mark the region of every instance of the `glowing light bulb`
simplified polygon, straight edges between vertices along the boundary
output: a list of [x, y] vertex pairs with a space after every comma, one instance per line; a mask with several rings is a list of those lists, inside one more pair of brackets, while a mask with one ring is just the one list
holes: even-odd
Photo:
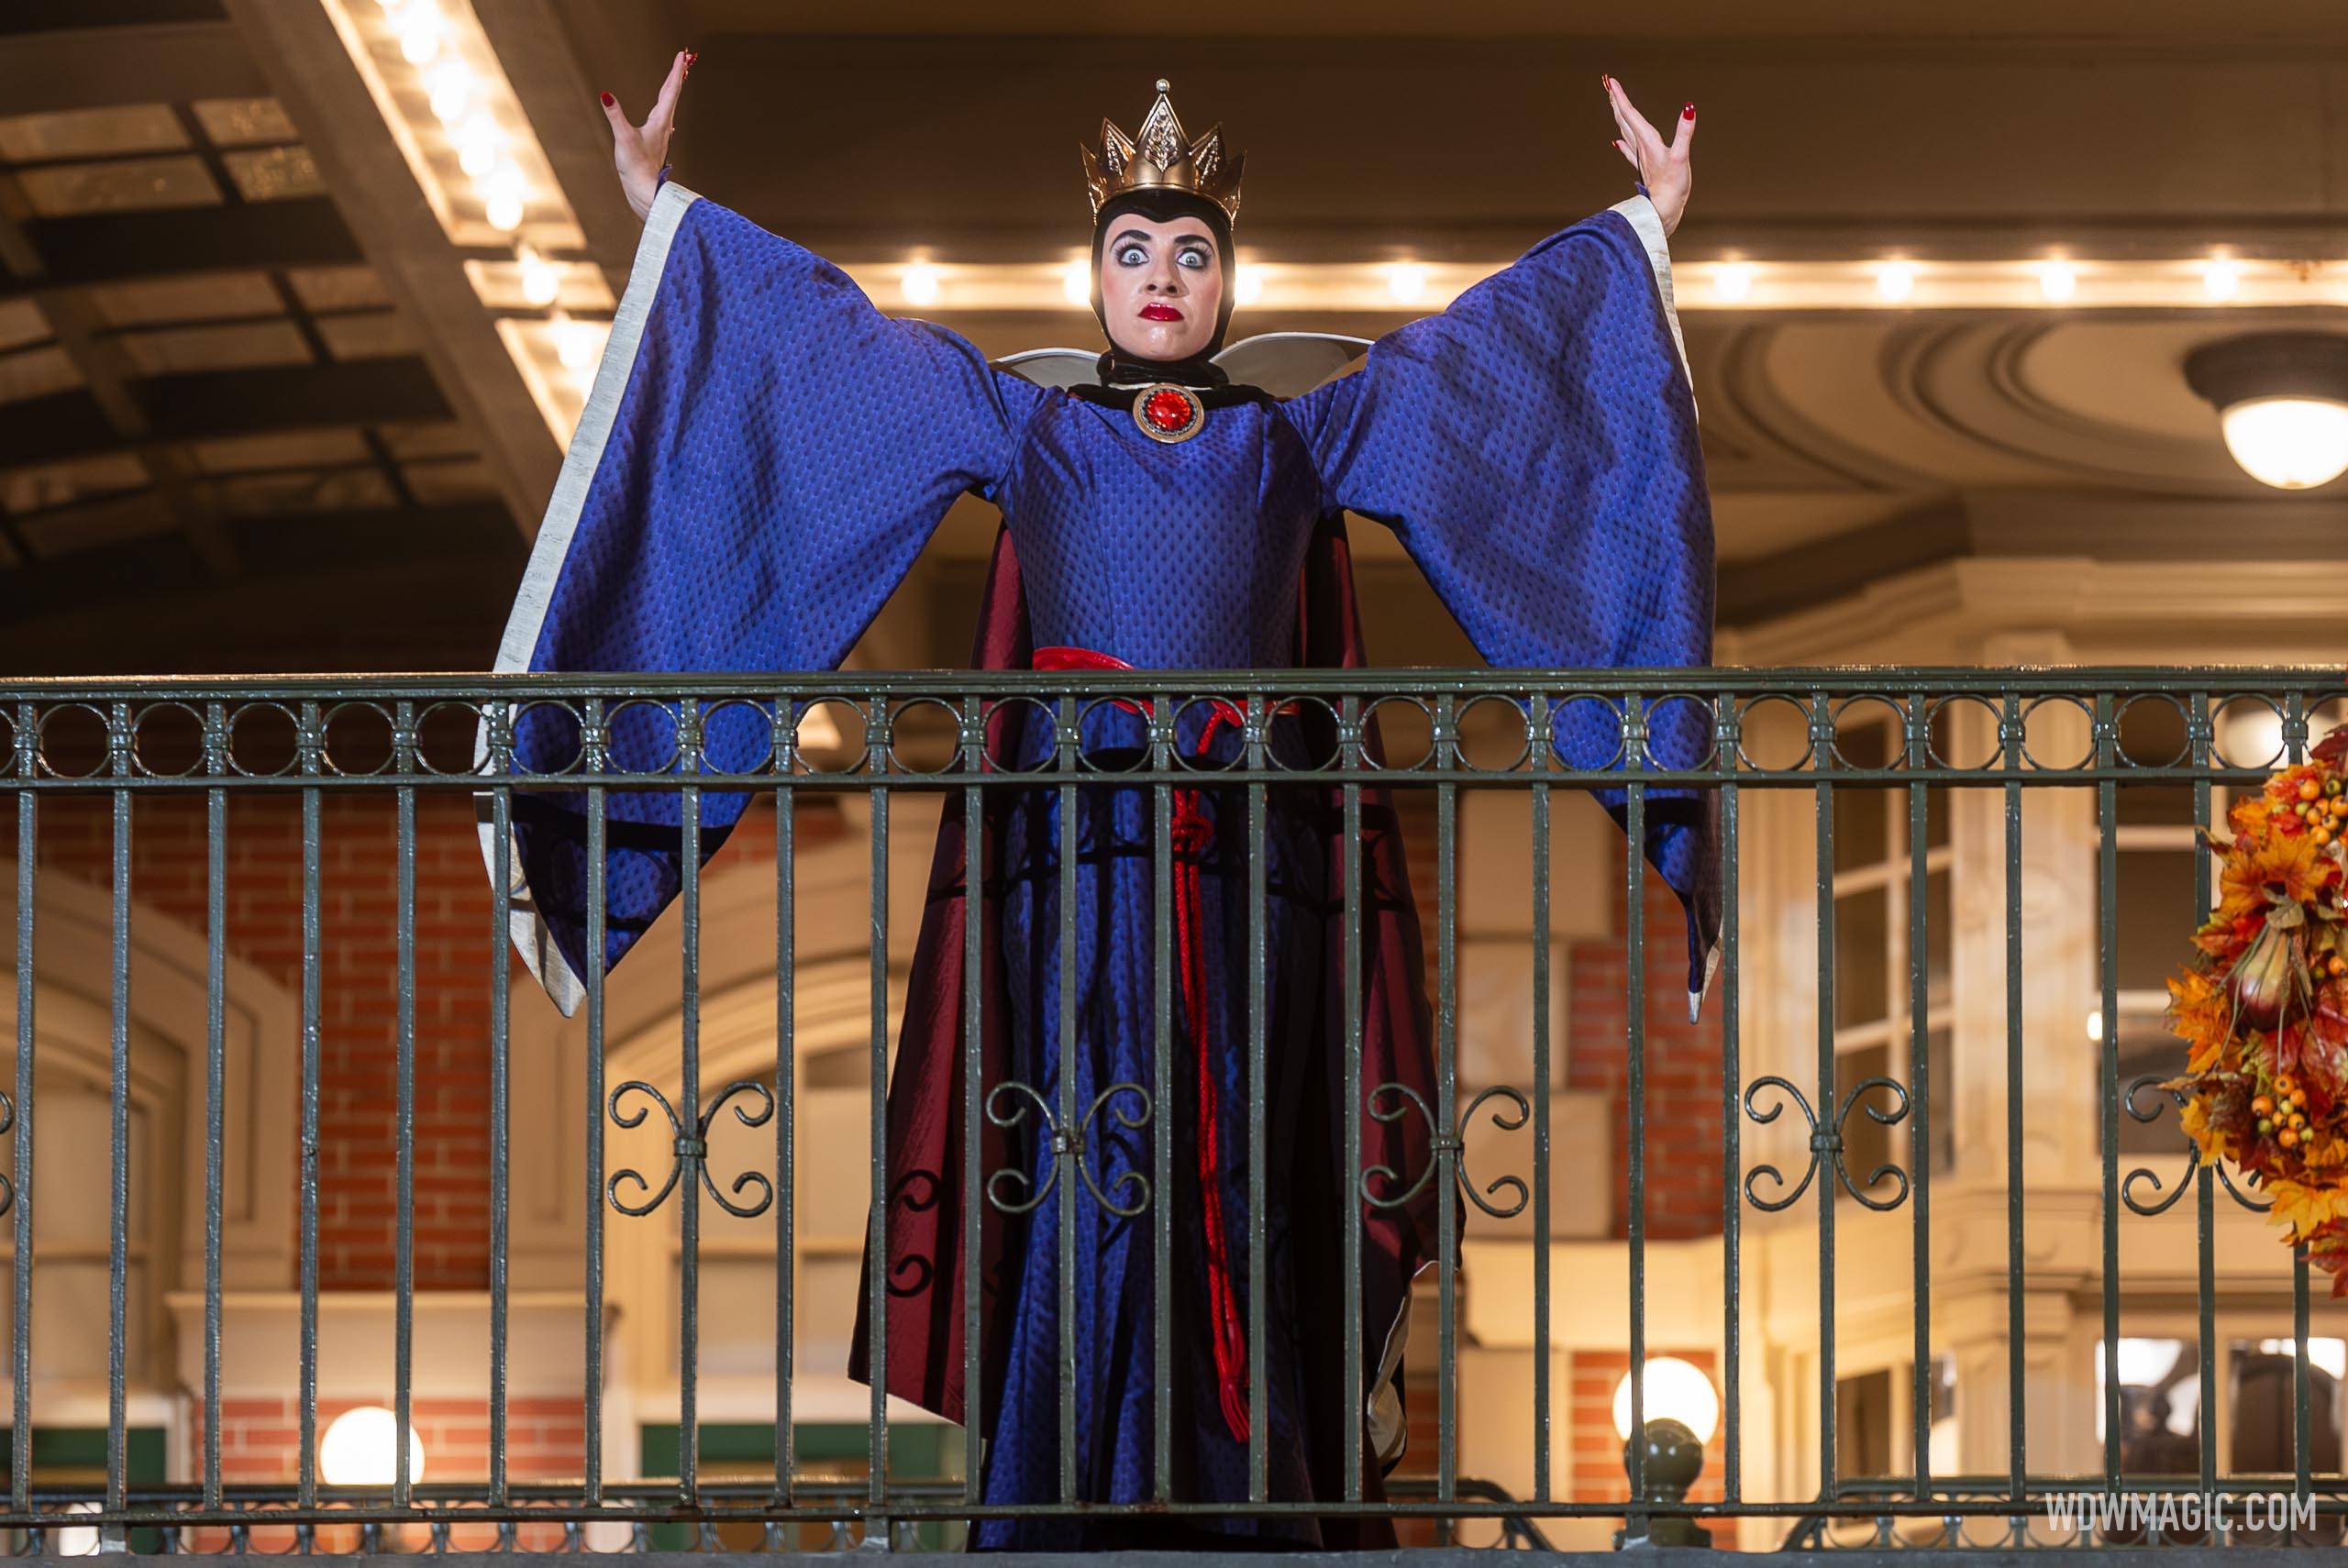
[[2076, 269], [2066, 261], [2057, 259], [2042, 263], [2037, 271], [2042, 295], [2050, 302], [2060, 303], [2068, 301], [2077, 293], [2077, 275]]
[[444, 127], [452, 127], [463, 116], [471, 97], [472, 81], [471, 72], [460, 61], [450, 60], [435, 68], [426, 80], [431, 111]]
[[459, 166], [468, 176], [477, 179], [486, 176], [494, 169], [503, 149], [504, 135], [494, 117], [486, 110], [474, 112], [454, 134], [459, 151]]
[[1385, 271], [1389, 294], [1398, 303], [1415, 304], [1423, 298], [1426, 291], [1426, 268], [1414, 263], [1403, 262], [1391, 265]]
[[2203, 272], [2203, 284], [2206, 296], [2214, 301], [2231, 300], [2239, 293], [2242, 279], [2242, 268], [2232, 260], [2221, 258], [2208, 262]]
[[2091, 1010], [2088, 1015], [2086, 1022], [2086, 1031], [2088, 1038], [2093, 1043], [2099, 1043], [2103, 1040], [2105, 1024], [2104, 1016], [2100, 1009]]
[[[1721, 1411], [1720, 1398], [1708, 1375], [1691, 1364], [1677, 1357], [1652, 1357], [1645, 1362], [1641, 1377], [1642, 1419], [1648, 1422], [1666, 1418], [1685, 1423], [1700, 1443], [1708, 1441], [1717, 1428]], [[1618, 1383], [1612, 1401], [1612, 1420], [1618, 1435], [1627, 1440], [1631, 1430], [1631, 1375], [1626, 1371]]]
[[484, 190], [484, 215], [493, 228], [509, 233], [518, 228], [524, 220], [527, 190], [519, 173], [509, 165], [486, 183]]
[[1243, 265], [1236, 268], [1234, 286], [1235, 304], [1253, 305], [1260, 302], [1264, 292], [1264, 280], [1260, 271], [1253, 266]]
[[1067, 302], [1073, 305], [1089, 305], [1091, 298], [1091, 276], [1089, 261], [1081, 257], [1067, 262], [1062, 273], [1062, 293]]
[[[389, 1486], [394, 1482], [398, 1447], [398, 1422], [393, 1410], [376, 1406], [360, 1406], [346, 1411], [330, 1422], [319, 1444], [318, 1463], [321, 1475], [329, 1485], [350, 1486]], [[423, 1477], [426, 1453], [420, 1438], [412, 1426], [408, 1432], [408, 1478], [412, 1483]]]
[[2326, 399], [2300, 396], [2275, 396], [2246, 400], [2225, 408], [2221, 414], [2221, 436], [2230, 453], [2246, 472], [2264, 484], [2285, 490], [2309, 489], [2327, 483], [2348, 469], [2348, 404]]
[[1876, 281], [1878, 296], [1888, 302], [1900, 304], [1912, 296], [1919, 271], [1913, 263], [1900, 260], [1884, 262], [1877, 271]]
[[916, 262], [907, 266], [903, 275], [902, 291], [906, 301], [914, 305], [926, 305], [936, 304], [942, 293], [941, 277], [936, 268], [926, 263]]
[[554, 303], [559, 293], [561, 269], [547, 260], [531, 246], [525, 244], [518, 247], [515, 253], [522, 294], [527, 304], [542, 308]]
[[1719, 298], [1731, 303], [1742, 302], [1751, 295], [1755, 269], [1750, 264], [1743, 262], [1726, 262], [1719, 265], [1713, 275], [1714, 292]]
[[563, 312], [556, 311], [550, 318], [554, 345], [558, 359], [564, 368], [576, 375], [591, 369], [600, 356], [604, 333], [593, 325], [577, 321]]
[[432, 0], [406, 0], [397, 16], [402, 56], [411, 64], [420, 67], [429, 64], [439, 53], [442, 40], [442, 18]]

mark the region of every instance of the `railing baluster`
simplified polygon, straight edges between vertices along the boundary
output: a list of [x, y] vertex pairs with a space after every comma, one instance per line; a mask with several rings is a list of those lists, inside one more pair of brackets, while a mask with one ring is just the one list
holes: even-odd
[[[16, 1110], [12, 1165], [13, 1183], [12, 1433], [31, 1434], [33, 1236], [34, 1091], [36, 997], [35, 973], [39, 795], [30, 788], [39, 768], [39, 710], [28, 701], [17, 704], [15, 757], [20, 786], [17, 795], [16, 1011], [17, 1015]], [[20, 1516], [30, 1513], [30, 1441], [11, 1442], [11, 1510]]]
[[[202, 1484], [204, 1507], [216, 1509], [221, 1505], [220, 1401], [222, 1332], [221, 1272], [225, 1121], [226, 998], [227, 791], [217, 785], [206, 790], [206, 983], [205, 1292]], [[206, 775], [217, 778], [225, 772], [227, 709], [217, 701], [205, 706], [204, 745]]]
[[1625, 1516], [1625, 1540], [1645, 1539], [1652, 1526], [1644, 1506], [1646, 1486], [1645, 1431], [1646, 1419], [1643, 1369], [1646, 1354], [1645, 1277], [1645, 917], [1644, 900], [1646, 786], [1635, 777], [1644, 765], [1642, 699], [1634, 693], [1624, 695], [1624, 765], [1634, 774], [1625, 790], [1625, 935], [1627, 1163], [1627, 1278], [1630, 1461], [1626, 1468], [1631, 1497]]
[[[1911, 1458], [1917, 1500], [1926, 1497], [1931, 1486], [1930, 1439], [1933, 1393], [1930, 1225], [1931, 1153], [1930, 1130], [1930, 1017], [1931, 999], [1929, 896], [1930, 816], [1929, 787], [1919, 782], [1908, 785], [1909, 910], [1909, 1093], [1912, 1109], [1909, 1140], [1911, 1187], [1914, 1207], [1911, 1218]], [[1912, 770], [1930, 767], [1931, 711], [1924, 695], [1914, 694], [1905, 709], [1905, 765]]]
[[[693, 1155], [678, 1184], [680, 1199], [679, 1501], [689, 1507], [698, 1502], [698, 1378], [701, 1168], [707, 1157], [701, 1115], [699, 974], [701, 899], [702, 798], [698, 783], [686, 783], [680, 791], [681, 943], [680, 981], [680, 1077], [677, 1136], [691, 1141]], [[683, 698], [679, 702], [679, 723], [699, 734], [699, 706], [696, 699]], [[683, 750], [682, 766], [697, 778], [702, 762], [697, 745]]]
[[[1435, 1012], [1437, 1092], [1434, 1140], [1438, 1219], [1438, 1501], [1456, 1499], [1457, 1476], [1457, 1324], [1456, 1274], [1459, 1239], [1456, 1085], [1457, 1006], [1456, 983], [1456, 784], [1435, 785], [1437, 857], [1437, 994]], [[1431, 741], [1432, 760], [1445, 772], [1456, 766], [1456, 712], [1452, 696], [1438, 696]]]
[[[1551, 1327], [1551, 1043], [1549, 1016], [1551, 974], [1551, 786], [1538, 781], [1531, 787], [1532, 1018], [1534, 1156], [1534, 1499], [1547, 1501], [1552, 1495]], [[1547, 696], [1536, 693], [1532, 697], [1529, 757], [1536, 777], [1547, 774], [1552, 749]]]
[[[416, 791], [411, 784], [396, 790], [395, 811], [396, 859], [395, 1097], [394, 1341], [393, 1349], [394, 1412], [393, 1505], [404, 1508], [412, 1501], [411, 1436], [413, 1430], [416, 954], [415, 936]], [[395, 771], [404, 775], [414, 772], [415, 711], [413, 702], [400, 701], [395, 714]], [[492, 939], [502, 944], [510, 939], [502, 930]], [[589, 1224], [594, 1223], [595, 1210], [591, 1203]]]
[[890, 1440], [886, 1419], [888, 1371], [889, 1167], [886, 1145], [886, 1106], [890, 1032], [888, 977], [890, 899], [889, 892], [891, 794], [885, 778], [891, 734], [886, 697], [876, 694], [870, 699], [865, 718], [869, 764], [884, 777], [870, 789], [869, 1065], [871, 1231], [869, 1357], [870, 1379], [869, 1409], [866, 1547], [887, 1548], [891, 1538], [884, 1507], [887, 1499]]
[[[2121, 1318], [2118, 1144], [2121, 1108], [2117, 960], [2117, 870], [2118, 799], [2116, 783], [2107, 776], [2096, 784], [2099, 831], [2097, 942], [2101, 1036], [2100, 1066], [2102, 1198], [2101, 1202], [2104, 1463], [2106, 1490], [2116, 1491], [2121, 1481], [2122, 1392], [2119, 1370]], [[2095, 697], [2093, 754], [2098, 768], [2115, 767], [2117, 717], [2109, 692], [2099, 692]]]
[[[2310, 1307], [2309, 1251], [2303, 1242], [2292, 1247], [2293, 1335], [2294, 1497], [2307, 1497], [2310, 1493], [2312, 1455], [2311, 1386], [2309, 1351]], [[2287, 694], [2284, 730], [2285, 761], [2293, 767], [2304, 762], [2309, 721], [2302, 691], [2295, 687]]]
[[[129, 1066], [132, 863], [132, 796], [128, 788], [120, 784], [113, 790], [112, 883], [111, 1043], [109, 1090], [111, 1157], [108, 1259], [108, 1396], [106, 1507], [117, 1512], [127, 1506], [127, 1306], [129, 1183]], [[132, 718], [129, 704], [116, 701], [111, 709], [111, 772], [120, 781], [130, 772]], [[118, 1526], [101, 1529], [101, 1545], [111, 1545], [119, 1533]], [[315, 1019], [315, 1007], [305, 1012], [305, 1023]]]
[[[1363, 1314], [1362, 1240], [1368, 1209], [1362, 1193], [1364, 982], [1361, 925], [1368, 900], [1363, 881], [1367, 863], [1362, 852], [1362, 785], [1349, 778], [1343, 785], [1343, 977], [1345, 1002], [1343, 1132], [1345, 1151], [1339, 1211], [1345, 1218], [1342, 1238], [1344, 1286], [1344, 1410], [1339, 1430], [1345, 1448], [1345, 1499], [1358, 1503], [1363, 1494], [1365, 1355]], [[1366, 764], [1363, 708], [1358, 696], [1348, 692], [1341, 700], [1341, 769], [1355, 772]]]
[[781, 1508], [792, 1505], [794, 1483], [793, 1386], [795, 1367], [794, 1324], [795, 1301], [796, 929], [795, 867], [796, 793], [789, 780], [792, 763], [781, 732], [788, 704], [778, 703], [778, 767], [784, 780], [774, 789], [776, 903], [777, 1046], [774, 1069], [776, 1290], [774, 1422], [775, 1505]]
[[968, 781], [961, 793], [964, 848], [962, 960], [963, 1144], [962, 1208], [964, 1461], [966, 1498], [975, 1505], [982, 1496], [984, 1429], [982, 1259], [985, 1225], [984, 1118], [984, 979], [986, 912], [984, 886], [987, 813], [984, 792], [976, 780], [986, 769], [985, 705], [980, 698], [964, 699], [961, 765]]
[[[2212, 823], [2212, 722], [2209, 694], [2198, 691], [2188, 695], [2187, 712], [2188, 764], [2193, 772], [2193, 905], [2189, 928], [2197, 928], [2208, 918], [2211, 906], [2211, 853], [2204, 844]], [[2207, 1392], [2217, 1388], [2215, 1302], [2217, 1287], [2215, 1270], [2215, 1168], [2197, 1157], [2193, 1162], [2196, 1187], [2198, 1387]], [[2198, 1402], [2199, 1490], [2205, 1495], [2216, 1492], [2218, 1438], [2216, 1399], [2205, 1394]]]
[[1742, 1124], [1740, 898], [1740, 790], [1733, 779], [1741, 760], [1741, 724], [1733, 694], [1715, 699], [1716, 767], [1727, 777], [1721, 787], [1722, 858], [1722, 1009], [1723, 1152], [1722, 1202], [1723, 1302], [1722, 1426], [1724, 1500], [1732, 1504], [1742, 1498], [1741, 1350]]
[[[1268, 1103], [1276, 1090], [1269, 1072], [1268, 995], [1270, 937], [1268, 896], [1268, 801], [1265, 785], [1259, 781], [1247, 785], [1248, 950], [1247, 957], [1248, 1276], [1247, 1370], [1249, 1414], [1248, 1467], [1250, 1500], [1268, 1497], [1270, 1351], [1267, 1324], [1269, 1286], [1268, 1253]], [[1243, 762], [1253, 772], [1266, 767], [1265, 732], [1270, 719], [1261, 692], [1247, 693]]]
[[1161, 1503], [1172, 1498], [1173, 1363], [1171, 1338], [1173, 1306], [1172, 1212], [1174, 1202], [1173, 1153], [1177, 1118], [1173, 1089], [1175, 1059], [1180, 1051], [1173, 1008], [1173, 895], [1172, 823], [1175, 790], [1167, 778], [1172, 769], [1177, 711], [1170, 692], [1154, 697], [1150, 740], [1151, 767], [1158, 781], [1153, 787], [1153, 929], [1152, 952], [1153, 1067], [1152, 1165], [1153, 1320], [1153, 1496]]
[[1822, 778], [1814, 788], [1814, 861], [1816, 912], [1816, 1054], [1817, 1131], [1833, 1140], [1833, 1154], [1817, 1154], [1817, 1220], [1819, 1459], [1822, 1497], [1833, 1499], [1838, 1492], [1835, 1311], [1834, 1308], [1835, 1166], [1841, 1160], [1836, 1072], [1836, 914], [1833, 883], [1834, 848], [1833, 823], [1836, 728], [1829, 698], [1822, 691], [1812, 694], [1811, 732]]
[[2018, 695], [2010, 688], [2003, 695], [2000, 710], [2000, 765], [2004, 777], [2007, 1062], [2005, 1092], [2008, 1220], [2008, 1334], [2010, 1499], [2019, 1506], [2026, 1495], [2025, 1299], [2023, 1142], [2024, 1081], [2024, 1020], [2022, 1009], [2022, 802], [2021, 768], [2022, 728]]
[[[499, 1507], [507, 1502], [508, 1251], [508, 1064], [512, 893], [511, 786], [501, 782], [493, 790], [493, 830], [498, 863], [493, 891], [489, 995], [491, 1065], [490, 1107], [489, 1374], [490, 1497]], [[493, 763], [499, 776], [512, 773], [515, 709], [509, 704], [499, 714], [500, 742]]]
[[[585, 1019], [586, 1125], [584, 1131], [585, 1216], [582, 1268], [584, 1359], [582, 1373], [583, 1485], [590, 1505], [601, 1504], [604, 1494], [603, 1418], [604, 1349], [605, 1096], [605, 950], [607, 943], [607, 787], [600, 782], [588, 786], [586, 831]], [[583, 704], [585, 746], [581, 764], [590, 778], [600, 778], [612, 770], [604, 702], [591, 697]]]
[[[1058, 1136], [1064, 1139], [1076, 1131], [1080, 1058], [1077, 1030], [1077, 995], [1080, 989], [1077, 938], [1078, 861], [1080, 841], [1077, 774], [1080, 752], [1080, 712], [1072, 697], [1063, 697], [1058, 704], [1057, 761], [1063, 779], [1058, 790], [1058, 1048], [1057, 1091]], [[1075, 1304], [1079, 1178], [1073, 1169], [1061, 1168], [1058, 1176], [1058, 1478], [1062, 1503], [1077, 1501], [1077, 1348]], [[1052, 1145], [1049, 1157], [1066, 1164], [1068, 1157]]]

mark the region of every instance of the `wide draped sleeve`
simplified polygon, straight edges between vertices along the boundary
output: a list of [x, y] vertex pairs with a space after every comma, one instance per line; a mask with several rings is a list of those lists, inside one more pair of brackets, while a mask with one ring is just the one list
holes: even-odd
[[[1711, 662], [1714, 593], [1712, 528], [1691, 390], [1671, 293], [1662, 225], [1644, 193], [1556, 233], [1450, 304], [1376, 341], [1360, 369], [1282, 404], [1313, 457], [1327, 508], [1349, 510], [1390, 525], [1481, 654], [1498, 668], [1640, 668], [1703, 666]], [[1653, 786], [1645, 791], [1645, 853], [1689, 908], [1691, 994], [1704, 989], [1719, 924], [1717, 836], [1711, 792]], [[1607, 704], [1562, 703], [1556, 721], [1559, 759], [1569, 767], [1621, 767], [1623, 723]], [[1672, 702], [1645, 714], [1649, 767], [1697, 767], [1711, 746], [1710, 720], [1697, 703]], [[1599, 798], [1621, 819], [1626, 791], [1609, 788]]]
[[[991, 367], [972, 345], [947, 329], [883, 315], [843, 272], [819, 257], [670, 181], [656, 196], [601, 365], [559, 477], [496, 659], [499, 672], [737, 672], [834, 668], [905, 575], [953, 499], [967, 491], [993, 494], [1044, 392]], [[513, 795], [512, 932], [527, 962], [566, 1014], [577, 1005], [586, 967], [586, 804], [581, 790], [516, 790]], [[616, 962], [678, 892], [682, 866], [676, 791], [612, 791], [608, 796], [605, 967]], [[580, 730], [568, 713], [541, 706], [524, 711], [512, 736], [517, 769], [558, 769], [580, 752]], [[674, 742], [671, 717], [637, 707], [612, 721], [608, 740], [614, 770], [660, 769]], [[765, 755], [771, 732], [755, 710], [737, 705], [714, 717], [705, 735], [709, 771], [740, 771]], [[741, 792], [714, 792], [702, 801], [703, 850], [713, 854], [748, 801]], [[496, 836], [485, 820], [482, 838], [494, 872]]]

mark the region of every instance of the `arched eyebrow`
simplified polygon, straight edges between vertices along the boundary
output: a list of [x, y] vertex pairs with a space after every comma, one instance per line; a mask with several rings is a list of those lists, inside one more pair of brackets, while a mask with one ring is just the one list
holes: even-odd
[[1119, 248], [1129, 242], [1138, 242], [1147, 245], [1152, 236], [1137, 228], [1130, 228], [1117, 235], [1111, 242], [1111, 248]]

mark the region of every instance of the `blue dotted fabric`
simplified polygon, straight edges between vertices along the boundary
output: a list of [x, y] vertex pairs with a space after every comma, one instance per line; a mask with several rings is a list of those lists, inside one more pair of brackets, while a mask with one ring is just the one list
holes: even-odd
[[[683, 214], [612, 431], [557, 580], [530, 668], [563, 671], [814, 670], [834, 668], [906, 572], [954, 496], [973, 490], [1001, 504], [1017, 548], [1036, 644], [1087, 646], [1146, 668], [1276, 668], [1292, 657], [1298, 575], [1315, 520], [1342, 506], [1391, 525], [1485, 657], [1504, 666], [1685, 666], [1710, 660], [1712, 541], [1692, 408], [1645, 255], [1627, 222], [1609, 212], [1564, 230], [1441, 314], [1380, 339], [1362, 371], [1290, 402], [1213, 408], [1191, 441], [1156, 443], [1123, 410], [1104, 409], [997, 371], [955, 334], [881, 315], [836, 268], [703, 200]], [[985, 1495], [1002, 1503], [1057, 1498], [1058, 1379], [1076, 1377], [1081, 1496], [1143, 1496], [1151, 1465], [1150, 1262], [1145, 1221], [1124, 1222], [1078, 1195], [1079, 1364], [1059, 1366], [1057, 1190], [1017, 1245], [1007, 1385], [981, 1400], [994, 1430]], [[1056, 802], [1050, 791], [1016, 809], [1002, 943], [1014, 1000], [1011, 1044], [1023, 1078], [1057, 1099], [1061, 988], [1078, 987], [1078, 1103], [1121, 1079], [1148, 1082], [1153, 939], [1148, 791], [1098, 790], [1080, 823], [1078, 976], [1058, 973]], [[1245, 1256], [1244, 856], [1235, 812], [1209, 794], [1216, 829], [1204, 876], [1232, 1255]], [[1198, 1237], [1177, 1247], [1178, 1477], [1183, 1496], [1245, 1497], [1244, 1451], [1222, 1431], [1204, 1333]], [[616, 961], [675, 896], [682, 867], [675, 795], [613, 793], [605, 965]], [[518, 792], [516, 835], [538, 911], [584, 974], [584, 824], [577, 792]], [[1275, 1065], [1297, 973], [1320, 974], [1318, 925], [1289, 906], [1326, 888], [1312, 836], [1273, 812], [1268, 856]], [[1646, 852], [1691, 905], [1691, 944], [1715, 930], [1712, 838], [1703, 801], [1659, 789], [1649, 792]], [[1267, 1361], [1274, 1496], [1300, 1495], [1300, 1414], [1291, 1408], [1294, 1334], [1335, 1331], [1283, 1309], [1281, 1180], [1273, 1180], [1272, 1343], [1250, 1348]], [[1557, 745], [1568, 764], [1603, 766], [1619, 746], [1619, 718], [1582, 702], [1559, 713]], [[658, 767], [673, 742], [669, 719], [635, 709], [613, 724], [616, 766]], [[578, 749], [575, 725], [535, 713], [516, 732], [522, 766], [554, 767]], [[712, 728], [713, 761], [731, 768], [764, 754], [761, 716], [739, 712]], [[1710, 741], [1694, 711], [1660, 716], [1651, 745], [1659, 762], [1694, 763]], [[1085, 1545], [1081, 1528], [1041, 1523], [981, 1531], [984, 1545]], [[713, 853], [746, 801], [721, 792], [704, 799], [703, 850]], [[1109, 1130], [1101, 1146], [1105, 1189], [1147, 1146]], [[1130, 723], [1103, 707], [1087, 723], [1088, 745], [1135, 743]], [[1187, 1088], [1170, 1111], [1178, 1137], [1197, 1126]], [[1183, 1176], [1175, 1212], [1196, 1215], [1195, 1176]], [[1304, 1519], [1270, 1531], [1316, 1538]]]

